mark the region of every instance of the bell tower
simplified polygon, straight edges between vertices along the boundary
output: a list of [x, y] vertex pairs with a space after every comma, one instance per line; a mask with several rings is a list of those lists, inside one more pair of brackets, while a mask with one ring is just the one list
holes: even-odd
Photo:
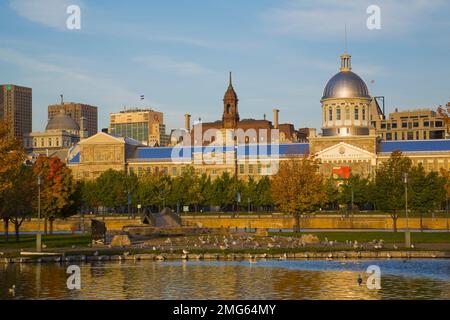
[[234, 90], [232, 83], [232, 74], [230, 71], [229, 81], [229, 85], [227, 90], [224, 96], [223, 103], [224, 101], [224, 109], [222, 121], [223, 121], [223, 128], [228, 129], [232, 129], [236, 128], [239, 121], [238, 104], [238, 98], [236, 93]]

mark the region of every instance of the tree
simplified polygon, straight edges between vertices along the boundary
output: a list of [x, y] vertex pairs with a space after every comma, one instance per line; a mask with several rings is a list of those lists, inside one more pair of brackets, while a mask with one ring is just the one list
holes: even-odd
[[336, 181], [331, 177], [324, 181], [324, 188], [326, 192], [326, 197], [323, 202], [321, 206], [327, 206], [332, 207], [330, 208], [334, 210], [338, 207], [338, 200], [340, 196], [339, 189]]
[[339, 189], [339, 193], [338, 200], [340, 204], [345, 204], [351, 207], [353, 199], [353, 205], [359, 208], [368, 203], [369, 199], [368, 197], [369, 195], [368, 188], [369, 190], [369, 179], [361, 177], [360, 175], [352, 175], [349, 179], [344, 182]]
[[81, 196], [82, 206], [85, 208], [90, 209], [94, 209], [96, 213], [97, 211], [98, 213], [98, 207], [100, 206], [100, 202], [99, 189], [98, 184], [96, 180], [92, 181], [82, 181], [80, 186], [81, 190]]
[[136, 191], [138, 183], [138, 180], [135, 174], [128, 175], [125, 171], [120, 171], [109, 169], [101, 174], [96, 181], [97, 185], [99, 205], [114, 209], [114, 212], [118, 212], [120, 208], [127, 206], [128, 202], [128, 195], [132, 196], [132, 200], [136, 201]]
[[446, 197], [446, 213], [447, 227], [447, 231], [450, 231], [450, 228], [448, 218], [449, 205], [450, 191], [450, 171], [443, 168], [441, 168], [441, 175], [443, 178], [445, 182], [444, 189], [445, 189]]
[[423, 232], [423, 215], [432, 213], [445, 199], [446, 194], [445, 187], [445, 179], [436, 172], [431, 172], [427, 174], [421, 163], [411, 169], [408, 184], [408, 198], [409, 208], [414, 212], [420, 214], [420, 227]]
[[35, 179], [41, 176], [41, 212], [44, 218], [44, 230], [47, 234], [47, 222], [50, 222], [50, 233], [53, 233], [53, 223], [56, 218], [65, 218], [76, 213], [76, 209], [74, 206], [76, 199], [77, 186], [70, 169], [57, 157], [50, 157], [40, 156], [35, 163], [33, 168]]
[[399, 151], [394, 151], [386, 162], [382, 163], [380, 167], [376, 172], [375, 185], [375, 203], [378, 209], [386, 210], [390, 213], [393, 223], [394, 232], [397, 232], [397, 222], [400, 210], [405, 209], [405, 188], [403, 180], [403, 174], [410, 172], [412, 163], [410, 159], [406, 157]]
[[12, 213], [5, 209], [10, 200], [8, 195], [14, 187], [15, 180], [17, 177], [17, 172], [21, 169], [26, 157], [21, 142], [13, 137], [10, 133], [8, 125], [4, 122], [0, 122], [0, 216], [4, 223], [5, 237], [6, 241], [8, 241], [9, 224], [11, 214]]
[[219, 207], [223, 210], [235, 203], [237, 194], [237, 186], [236, 181], [226, 170], [222, 175], [213, 181], [212, 186], [211, 204]]
[[264, 208], [265, 209], [273, 205], [272, 193], [270, 180], [268, 176], [264, 176], [264, 177], [260, 179], [256, 185], [255, 199], [255, 203], [256, 205]]
[[326, 191], [323, 185], [323, 177], [318, 172], [319, 162], [315, 159], [310, 159], [305, 156], [301, 159], [293, 157], [290, 159], [281, 163], [278, 173], [271, 180], [272, 197], [274, 201], [283, 212], [293, 215], [295, 219], [294, 232], [300, 232], [300, 216], [306, 213], [314, 211], [326, 198]]
[[16, 170], [10, 173], [10, 179], [13, 183], [11, 188], [4, 190], [3, 195], [7, 200], [3, 202], [0, 210], [3, 214], [3, 216], [7, 216], [10, 222], [14, 225], [16, 241], [19, 241], [19, 230], [24, 220], [32, 215], [34, 210], [33, 202], [36, 197], [37, 186], [33, 175], [33, 171], [31, 167], [21, 164]]

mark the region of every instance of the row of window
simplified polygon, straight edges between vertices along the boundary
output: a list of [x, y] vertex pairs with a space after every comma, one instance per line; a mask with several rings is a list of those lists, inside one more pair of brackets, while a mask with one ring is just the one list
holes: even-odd
[[[341, 107], [336, 107], [336, 121], [341, 121], [342, 119], [342, 112]], [[350, 120], [351, 117], [350, 112], [350, 107], [345, 107], [344, 114], [344, 120]], [[354, 109], [354, 120], [360, 120], [360, 109], [357, 105]], [[329, 106], [328, 111], [328, 119], [330, 122], [333, 121], [333, 108]], [[366, 113], [366, 109], [367, 108], [363, 107], [361, 109], [362, 121], [365, 121], [367, 116]]]
[[410, 131], [408, 132], [396, 132], [390, 133], [392, 132], [381, 133], [382, 138], [389, 141], [392, 140], [413, 140], [444, 139], [445, 137], [445, 132], [443, 131]]
[[[444, 126], [444, 125], [443, 121], [424, 121], [423, 123], [423, 127], [429, 128], [429, 127], [433, 128], [434, 127], [439, 128]], [[420, 124], [416, 121], [414, 122], [402, 122], [401, 124], [401, 128], [406, 129], [419, 128]], [[398, 128], [397, 127], [397, 122], [388, 123], [384, 122], [380, 123], [380, 128], [389, 130]], [[375, 126], [376, 124], [374, 121], [373, 125]]]

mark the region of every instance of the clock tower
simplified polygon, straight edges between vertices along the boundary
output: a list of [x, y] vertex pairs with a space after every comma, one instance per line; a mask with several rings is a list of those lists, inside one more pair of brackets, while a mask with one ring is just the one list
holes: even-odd
[[223, 121], [223, 128], [228, 129], [235, 129], [239, 121], [238, 104], [238, 98], [236, 93], [232, 85], [232, 75], [230, 71], [229, 85], [223, 99], [224, 103], [224, 109], [222, 121]]

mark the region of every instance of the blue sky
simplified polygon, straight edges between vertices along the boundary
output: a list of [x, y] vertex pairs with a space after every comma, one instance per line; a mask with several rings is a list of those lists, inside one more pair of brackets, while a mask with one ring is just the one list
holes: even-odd
[[[124, 106], [147, 106], [164, 112], [168, 129], [182, 127], [185, 112], [206, 121], [220, 119], [222, 111], [222, 98], [227, 86], [228, 72], [232, 69], [234, 86], [240, 99], [239, 111], [242, 118], [262, 118], [265, 113], [271, 119], [274, 106], [281, 110], [280, 121], [294, 123], [296, 127], [320, 127], [320, 100], [325, 83], [338, 71], [340, 54], [345, 50], [344, 25], [348, 30], [348, 50], [352, 57], [353, 70], [367, 82], [372, 95], [385, 95], [388, 110], [438, 106], [450, 100], [450, 3], [444, 0], [352, 1], [323, 0], [313, 1], [281, 0], [277, 1], [259, 0], [188, 0], [154, 1], [142, 0], [126, 1], [104, 0], [1, 0], [0, 8], [0, 83], [11, 83], [33, 87], [33, 130], [43, 130], [47, 119], [47, 105], [58, 102], [62, 92], [66, 100], [93, 104], [99, 106], [99, 128], [108, 127], [109, 112], [121, 111]], [[71, 31], [66, 28], [66, 7], [73, 4], [81, 6], [81, 31]], [[366, 28], [367, 6], [375, 4], [381, 8], [381, 30], [370, 30]], [[143, 103], [138, 99], [142, 93], [147, 98]]]

